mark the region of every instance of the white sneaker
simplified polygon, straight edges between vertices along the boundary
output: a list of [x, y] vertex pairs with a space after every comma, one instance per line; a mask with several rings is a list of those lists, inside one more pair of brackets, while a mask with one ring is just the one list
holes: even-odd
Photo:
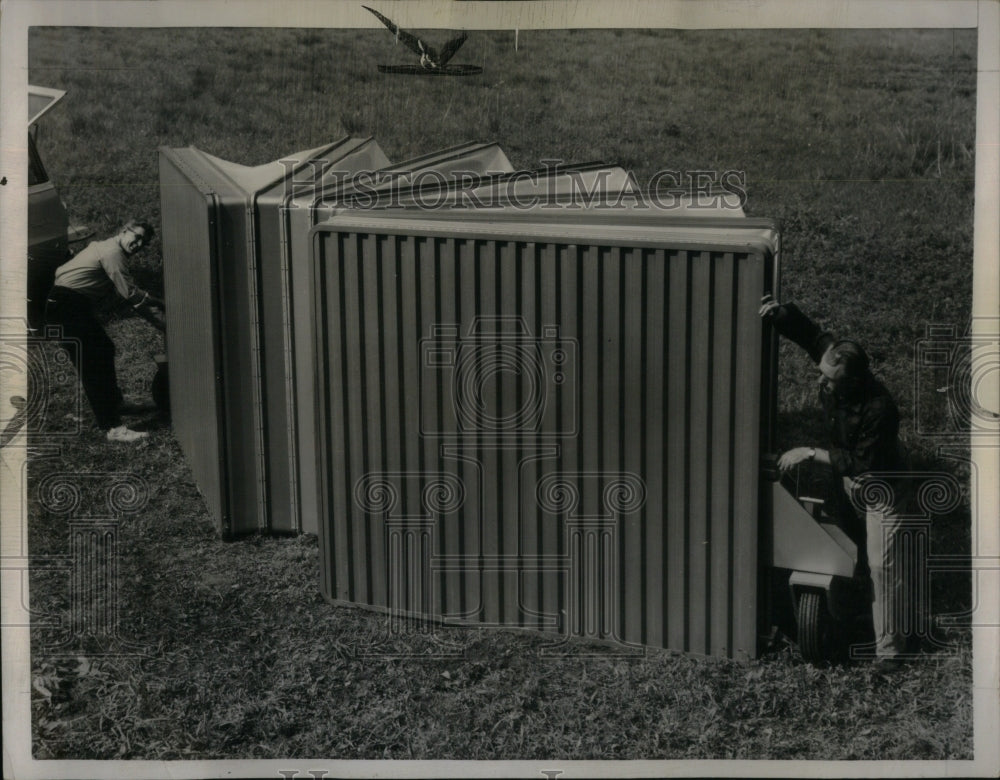
[[107, 433], [107, 440], [117, 442], [134, 442], [148, 437], [148, 432], [142, 432], [131, 430], [125, 424], [109, 429]]

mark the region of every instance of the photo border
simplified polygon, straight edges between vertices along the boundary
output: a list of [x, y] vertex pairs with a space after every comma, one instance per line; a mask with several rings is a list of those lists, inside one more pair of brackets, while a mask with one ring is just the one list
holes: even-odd
[[[989, 624], [973, 629], [973, 683], [974, 759], [970, 761], [685, 761], [674, 760], [612, 761], [346, 761], [342, 760], [100, 761], [34, 760], [31, 756], [31, 693], [29, 631], [23, 624], [20, 587], [13, 588], [12, 571], [2, 570], [2, 629], [4, 776], [13, 778], [304, 777], [347, 777], [394, 776], [404, 777], [475, 776], [595, 777], [607, 775], [638, 777], [683, 776], [865, 777], [944, 776], [995, 776], [1000, 766], [1000, 697], [998, 693], [1000, 646], [1000, 569], [995, 565], [977, 571], [980, 590], [993, 596], [983, 610]], [[627, 28], [724, 29], [755, 28], [977, 28], [976, 145], [972, 318], [982, 326], [1000, 310], [1000, 2], [996, 0], [848, 0], [836, 3], [796, 0], [722, 0], [710, 3], [635, 0], [622, 5], [596, 1], [541, 0], [478, 2], [451, 0], [387, 0], [379, 6], [405, 27], [458, 29]], [[19, 311], [25, 298], [27, 153], [23, 141], [27, 99], [28, 30], [31, 26], [373, 28], [379, 25], [358, 2], [295, 0], [274, 4], [261, 0], [206, 2], [175, 0], [6, 0], [0, 9], [0, 170], [7, 180], [0, 190], [0, 311]], [[1000, 438], [990, 445], [971, 448], [977, 474], [993, 477], [971, 491], [979, 558], [989, 561], [1000, 557], [999, 524], [988, 519], [1000, 517]], [[0, 556], [18, 555], [26, 533], [26, 511], [20, 476], [26, 450], [4, 449], [0, 471]], [[26, 394], [22, 378], [11, 382], [3, 378], [2, 395]]]

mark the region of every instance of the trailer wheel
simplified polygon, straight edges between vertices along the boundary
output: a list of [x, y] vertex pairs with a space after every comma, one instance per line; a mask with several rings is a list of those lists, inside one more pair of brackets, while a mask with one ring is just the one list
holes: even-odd
[[798, 641], [799, 650], [804, 659], [812, 663], [819, 663], [831, 660], [834, 630], [833, 619], [827, 608], [825, 593], [813, 590], [805, 590], [799, 596], [797, 613]]

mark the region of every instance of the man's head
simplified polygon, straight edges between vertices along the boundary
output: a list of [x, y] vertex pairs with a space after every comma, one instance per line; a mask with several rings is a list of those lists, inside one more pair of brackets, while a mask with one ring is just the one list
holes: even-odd
[[833, 344], [825, 351], [819, 364], [820, 375], [819, 382], [824, 389], [840, 395], [848, 395], [861, 386], [869, 373], [869, 359], [864, 349], [854, 341], [842, 340]]
[[118, 236], [118, 243], [127, 255], [132, 255], [149, 244], [155, 234], [154, 228], [147, 223], [134, 220], [130, 220], [122, 229]]

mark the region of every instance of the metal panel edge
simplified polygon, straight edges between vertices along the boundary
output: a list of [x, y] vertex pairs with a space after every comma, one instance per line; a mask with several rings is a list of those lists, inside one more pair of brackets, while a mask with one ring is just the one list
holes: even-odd
[[[212, 344], [215, 397], [217, 429], [215, 433], [218, 449], [219, 491], [219, 515], [214, 518], [220, 536], [227, 539], [232, 532], [231, 491], [228, 468], [228, 451], [226, 429], [225, 395], [223, 387], [224, 379], [220, 369], [225, 345], [221, 335], [219, 285], [217, 216], [218, 204], [215, 192], [182, 157], [176, 150], [162, 145], [158, 150], [161, 157], [166, 159], [193, 183], [205, 199], [206, 207], [213, 216], [209, 219], [209, 226], [212, 232], [209, 242], [209, 274], [213, 284], [210, 293], [213, 333]], [[167, 320], [167, 346], [169, 351], [170, 316]], [[163, 195], [161, 191], [161, 215], [163, 212]], [[169, 381], [176, 382], [175, 371]]]

